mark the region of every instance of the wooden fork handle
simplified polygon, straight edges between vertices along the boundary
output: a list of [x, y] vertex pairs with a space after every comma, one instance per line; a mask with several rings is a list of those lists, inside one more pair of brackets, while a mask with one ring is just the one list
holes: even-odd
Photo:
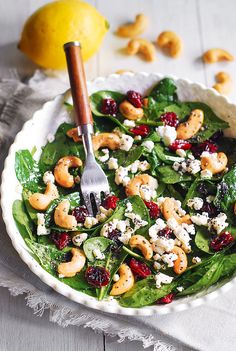
[[88, 94], [87, 89], [86, 80], [81, 52], [81, 47], [79, 42], [69, 42], [64, 45], [65, 55], [66, 55], [67, 65], [70, 82], [72, 95], [75, 111], [76, 117], [75, 115], [76, 120], [75, 121], [78, 127], [82, 127], [89, 124], [92, 125], [93, 123]]

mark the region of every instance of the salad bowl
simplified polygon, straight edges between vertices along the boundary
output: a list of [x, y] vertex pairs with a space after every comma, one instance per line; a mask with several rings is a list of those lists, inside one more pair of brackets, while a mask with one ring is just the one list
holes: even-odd
[[[22, 199], [22, 189], [20, 184], [15, 175], [15, 154], [20, 150], [29, 150], [36, 161], [39, 160], [43, 146], [50, 140], [62, 123], [72, 123], [73, 118], [72, 113], [68, 107], [73, 102], [69, 90], [65, 94], [57, 96], [54, 100], [48, 102], [38, 111], [34, 115], [31, 120], [27, 121], [22, 130], [18, 133], [14, 142], [10, 149], [9, 154], [5, 162], [5, 167], [2, 175], [1, 196], [1, 204], [3, 212], [3, 218], [6, 224], [7, 232], [11, 239], [14, 247], [21, 258], [36, 275], [46, 284], [59, 293], [76, 302], [92, 308], [111, 313], [115, 313], [127, 315], [143, 315], [164, 314], [182, 310], [202, 304], [211, 299], [225, 292], [235, 284], [236, 280], [232, 274], [219, 282], [193, 295], [186, 295], [175, 300], [170, 304], [157, 304], [130, 308], [129, 306], [119, 305], [116, 299], [108, 299], [100, 301], [93, 296], [90, 296], [73, 288], [49, 273], [42, 267], [32, 251], [20, 233], [19, 229], [14, 220], [12, 213], [12, 208], [14, 201]], [[218, 117], [229, 124], [229, 128], [225, 128], [224, 135], [231, 138], [236, 138], [236, 105], [232, 104], [227, 98], [222, 96], [212, 89], [207, 88], [201, 84], [192, 82], [186, 79], [179, 79], [170, 75], [171, 80], [176, 84], [178, 97], [181, 102], [190, 101], [205, 103], [211, 108]], [[100, 77], [88, 83], [88, 91], [90, 95], [102, 90], [118, 92], [124, 94], [129, 90], [139, 91], [145, 97], [158, 82], [164, 78], [162, 74], [141, 72], [139, 73], [128, 73], [121, 75], [114, 74], [104, 78]]]

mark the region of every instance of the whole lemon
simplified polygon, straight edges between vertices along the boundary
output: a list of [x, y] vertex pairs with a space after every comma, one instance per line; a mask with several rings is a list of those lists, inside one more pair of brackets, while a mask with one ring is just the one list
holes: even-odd
[[77, 0], [58, 0], [47, 4], [39, 9], [29, 17], [24, 26], [18, 48], [37, 64], [45, 68], [62, 69], [66, 67], [66, 62], [63, 48], [63, 44], [69, 41], [81, 41], [83, 59], [86, 60], [96, 53], [102, 42], [103, 38], [109, 27], [108, 23], [104, 17], [90, 4]]

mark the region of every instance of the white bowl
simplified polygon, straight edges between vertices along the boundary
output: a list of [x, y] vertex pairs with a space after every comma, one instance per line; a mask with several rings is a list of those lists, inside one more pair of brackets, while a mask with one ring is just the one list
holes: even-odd
[[[17, 228], [12, 215], [12, 204], [17, 198], [21, 198], [19, 191], [19, 184], [15, 175], [14, 167], [15, 159], [15, 152], [21, 149], [32, 149], [35, 145], [37, 149], [35, 157], [39, 157], [41, 148], [47, 141], [47, 137], [49, 133], [54, 133], [59, 125], [65, 121], [71, 120], [63, 104], [64, 100], [71, 100], [70, 92], [65, 93], [67, 94], [57, 96], [55, 99], [46, 103], [43, 108], [35, 113], [31, 120], [26, 122], [21, 132], [18, 133], [14, 142], [10, 149], [9, 154], [5, 162], [5, 167], [2, 176], [1, 196], [2, 196], [1, 202], [5, 224], [13, 245], [22, 259], [35, 274], [45, 283], [61, 294], [76, 302], [105, 312], [116, 313], [127, 315], [142, 315], [164, 314], [185, 309], [199, 305], [210, 299], [219, 295], [227, 290], [235, 284], [236, 278], [221, 284], [199, 294], [173, 301], [170, 305], [149, 306], [141, 308], [126, 308], [119, 306], [115, 300], [111, 301], [100, 301], [83, 293], [77, 291], [56, 279], [44, 270], [32, 256], [30, 250], [26, 245]], [[225, 135], [236, 137], [236, 105], [232, 104], [228, 99], [220, 95], [214, 89], [208, 89], [201, 84], [194, 83], [188, 80], [171, 77], [175, 82], [177, 86], [179, 99], [183, 101], [200, 101], [209, 105], [216, 113], [220, 117], [230, 123], [230, 128], [226, 131]], [[106, 78], [98, 78], [88, 84], [89, 95], [99, 90], [112, 90], [124, 93], [130, 89], [138, 91], [144, 94], [158, 82], [164, 76], [160, 74], [137, 73], [137, 74], [128, 73], [123, 75], [112, 74]]]

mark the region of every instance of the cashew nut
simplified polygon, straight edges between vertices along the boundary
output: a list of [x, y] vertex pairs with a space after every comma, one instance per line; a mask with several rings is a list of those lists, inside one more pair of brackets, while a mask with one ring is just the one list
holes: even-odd
[[30, 196], [29, 199], [30, 205], [35, 209], [41, 211], [45, 211], [51, 202], [53, 200], [59, 197], [58, 191], [56, 186], [51, 182], [48, 182], [46, 188], [45, 193], [43, 194], [39, 193], [35, 193]]
[[205, 63], [213, 63], [221, 61], [233, 61], [234, 59], [233, 55], [232, 55], [227, 51], [219, 48], [215, 48], [209, 50], [204, 53], [202, 58]]
[[194, 136], [201, 128], [203, 124], [204, 120], [204, 115], [203, 111], [199, 109], [194, 109], [196, 110], [192, 110], [190, 115], [187, 121], [179, 124], [176, 130], [177, 132], [177, 139], [187, 140]]
[[230, 93], [232, 89], [232, 81], [231, 77], [228, 73], [224, 72], [218, 72], [215, 77], [217, 82], [213, 87], [215, 89], [220, 93], [226, 95]]
[[113, 284], [112, 289], [110, 293], [110, 295], [115, 296], [123, 294], [128, 291], [133, 287], [134, 283], [134, 277], [132, 272], [129, 266], [123, 263], [120, 267], [118, 272], [119, 272], [120, 279], [115, 283]]
[[[144, 173], [142, 174], [137, 175], [129, 181], [127, 185], [125, 190], [127, 196], [138, 195], [143, 199], [149, 202], [151, 198], [154, 197], [155, 191], [157, 189], [158, 185], [157, 180], [151, 176], [147, 174]], [[151, 195], [147, 199], [147, 196], [146, 192], [147, 192]]]
[[174, 262], [174, 264], [173, 269], [176, 274], [180, 274], [184, 272], [186, 270], [188, 263], [186, 253], [180, 247], [176, 246], [174, 246], [173, 250], [171, 252], [177, 255], [178, 257]]
[[158, 36], [157, 41], [158, 46], [163, 49], [168, 53], [168, 55], [174, 58], [179, 57], [182, 52], [183, 48], [183, 44], [182, 40], [175, 32], [169, 31], [164, 31]]
[[68, 137], [72, 138], [74, 142], [81, 142], [82, 140], [82, 138], [78, 136], [78, 130], [77, 128], [73, 128], [69, 130], [66, 133]]
[[121, 143], [120, 137], [116, 134], [114, 133], [99, 133], [101, 134], [94, 135], [92, 141], [93, 139], [93, 148], [96, 152], [99, 148], [106, 147], [110, 149], [110, 150], [114, 150], [119, 148]]
[[70, 204], [69, 200], [63, 200], [63, 201], [59, 203], [55, 210], [54, 215], [54, 220], [56, 224], [57, 225], [68, 230], [76, 228], [77, 224], [76, 218], [72, 215], [69, 215], [68, 213], [70, 208]]
[[142, 102], [143, 104], [143, 106], [148, 107], [149, 100], [147, 99], [149, 98], [143, 98]]
[[228, 160], [226, 155], [222, 152], [218, 152], [220, 153], [215, 153], [204, 156], [201, 157], [201, 168], [204, 170], [209, 170], [213, 175], [222, 172], [226, 168]]
[[128, 119], [131, 120], [136, 120], [140, 119], [144, 116], [144, 112], [142, 108], [137, 108], [130, 103], [129, 101], [125, 100], [121, 103], [120, 102], [119, 109], [120, 113]]
[[154, 61], [155, 59], [155, 46], [149, 41], [148, 40], [139, 38], [140, 39], [134, 39], [130, 40], [128, 44], [126, 49], [126, 53], [129, 55], [135, 55], [139, 53], [142, 54], [143, 58], [147, 61]]
[[68, 188], [70, 188], [74, 186], [75, 182], [74, 183], [74, 178], [69, 172], [69, 168], [74, 167], [78, 167], [82, 166], [82, 162], [79, 157], [73, 156], [65, 156], [58, 161], [56, 166], [54, 169], [54, 174], [56, 182], [63, 187]]
[[129, 244], [131, 248], [136, 248], [140, 250], [146, 260], [150, 260], [151, 259], [153, 255], [153, 251], [152, 246], [148, 240], [141, 235], [133, 235], [129, 241]]
[[178, 209], [179, 209], [177, 201], [173, 198], [165, 198], [165, 199], [161, 206], [161, 211], [166, 221], [167, 220], [173, 218], [177, 221], [178, 224], [187, 223], [187, 224], [191, 224], [191, 220], [189, 215], [187, 214], [183, 216], [180, 216], [178, 213]]
[[116, 34], [119, 36], [127, 38], [133, 38], [141, 34], [147, 29], [148, 23], [149, 22], [147, 16], [146, 16], [143, 14], [138, 14], [137, 16], [136, 14], [135, 22], [123, 25], [118, 28]]
[[72, 248], [71, 252], [72, 256], [72, 258], [70, 262], [66, 262], [60, 263], [57, 269], [58, 273], [61, 277], [73, 277], [78, 273], [81, 271], [85, 264], [86, 260], [86, 258], [82, 250], [81, 250], [77, 248]]

